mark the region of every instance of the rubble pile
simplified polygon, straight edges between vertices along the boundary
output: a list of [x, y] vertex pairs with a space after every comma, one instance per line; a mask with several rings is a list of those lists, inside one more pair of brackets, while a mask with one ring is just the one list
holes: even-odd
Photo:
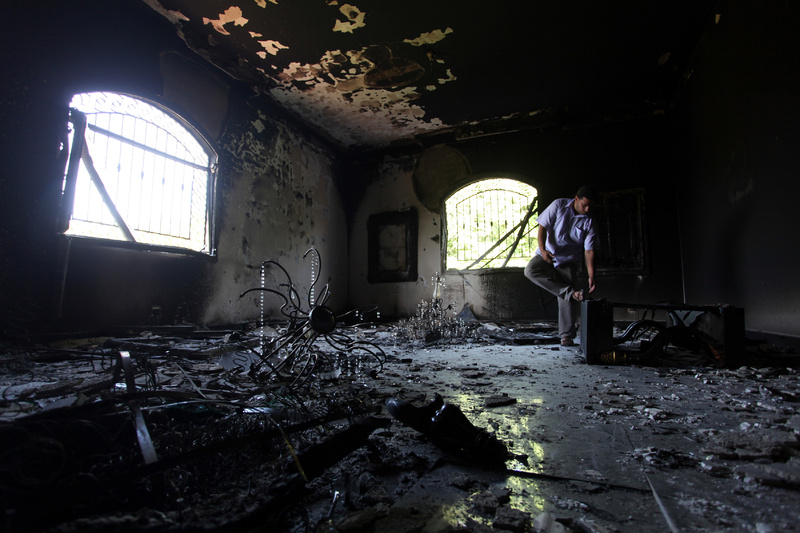
[[[65, 340], [32, 346], [0, 347], [0, 501], [3, 505], [2, 529], [12, 532], [209, 531], [395, 531], [632, 532], [669, 530], [670, 524], [683, 531], [794, 531], [800, 520], [795, 504], [800, 486], [800, 378], [791, 353], [768, 362], [761, 351], [751, 365], [731, 369], [707, 366], [685, 353], [658, 367], [587, 365], [579, 349], [553, 345], [554, 331], [541, 324], [482, 324], [468, 344], [399, 342], [392, 324], [354, 327], [349, 334], [387, 352], [381, 372], [319, 372], [298, 387], [292, 376], [258, 383], [249, 372], [259, 338], [242, 331], [147, 333], [134, 336]], [[477, 435], [496, 443], [507, 456], [505, 462], [486, 462], [462, 453], [412, 418], [404, 423], [387, 411], [387, 402], [438, 412], [444, 405], [455, 406]]]

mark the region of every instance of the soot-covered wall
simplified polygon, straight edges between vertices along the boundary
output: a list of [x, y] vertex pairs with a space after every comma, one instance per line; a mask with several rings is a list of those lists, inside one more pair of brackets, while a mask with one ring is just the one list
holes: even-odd
[[756, 2], [738, 1], [722, 3], [717, 22], [709, 25], [699, 44], [688, 80], [677, 105], [675, 129], [676, 147], [676, 175], [681, 191], [679, 207], [688, 299], [705, 303], [724, 302], [744, 307], [748, 330], [800, 337], [800, 285], [797, 281], [800, 252], [795, 201], [800, 194], [800, 10], [791, 2]]
[[[58, 331], [95, 331], [112, 326], [141, 325], [156, 320], [164, 325], [187, 321], [212, 325], [252, 320], [259, 314], [253, 298], [238, 299], [243, 290], [259, 285], [259, 265], [266, 259], [279, 260], [297, 282], [301, 292], [309, 283], [309, 263], [302, 258], [309, 246], [316, 246], [325, 259], [322, 279], [337, 284], [331, 306], [342, 306], [347, 293], [346, 223], [339, 195], [333, 183], [334, 158], [329, 148], [274, 109], [268, 101], [196, 57], [177, 36], [175, 28], [142, 2], [72, 1], [40, 3], [16, 2], [4, 8], [10, 24], [0, 38], [6, 69], [0, 83], [0, 115], [3, 125], [0, 135], [0, 311], [4, 335], [23, 337]], [[58, 236], [55, 231], [64, 166], [58, 152], [67, 123], [68, 104], [73, 93], [98, 90], [121, 91], [145, 97], [172, 107], [207, 137], [219, 156], [216, 217], [217, 255], [210, 257], [128, 249]], [[273, 313], [281, 302], [268, 302]]]
[[[649, 243], [647, 272], [640, 275], [602, 275], [597, 280], [598, 288], [594, 296], [627, 303], [651, 303], [682, 300], [681, 276], [675, 204], [676, 191], [673, 186], [669, 123], [662, 114], [632, 120], [571, 127], [559, 126], [451, 143], [435, 146], [419, 154], [399, 156], [385, 155], [371, 167], [372, 179], [356, 212], [351, 247], [351, 298], [356, 305], [378, 304], [388, 316], [412, 316], [420, 300], [431, 298], [431, 276], [441, 271], [442, 217], [435, 206], [437, 199], [419, 198], [420, 191], [428, 191], [442, 202], [448, 194], [477, 177], [512, 177], [533, 184], [539, 192], [541, 210], [556, 198], [573, 196], [581, 184], [593, 184], [604, 192], [636, 188], [645, 189], [646, 231]], [[446, 300], [455, 302], [457, 310], [468, 303], [479, 319], [555, 318], [555, 304], [548, 294], [541, 294], [523, 275], [521, 268], [473, 272], [446, 271]], [[411, 282], [369, 283], [367, 255], [363, 252], [367, 244], [367, 220], [371, 214], [412, 208], [419, 212], [418, 278]], [[441, 153], [441, 165], [426, 161], [423, 178], [431, 181], [420, 184], [420, 159], [432, 152]]]

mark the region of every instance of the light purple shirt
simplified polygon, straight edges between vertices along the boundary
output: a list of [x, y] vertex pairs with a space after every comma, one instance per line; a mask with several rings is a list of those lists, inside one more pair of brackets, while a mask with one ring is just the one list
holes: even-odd
[[[546, 250], [555, 256], [554, 265], [557, 266], [571, 262], [581, 261], [585, 250], [595, 250], [596, 234], [596, 226], [593, 219], [590, 215], [578, 215], [573, 208], [574, 197], [554, 200], [542, 213], [536, 221], [547, 230]], [[537, 247], [536, 254], [541, 255]]]

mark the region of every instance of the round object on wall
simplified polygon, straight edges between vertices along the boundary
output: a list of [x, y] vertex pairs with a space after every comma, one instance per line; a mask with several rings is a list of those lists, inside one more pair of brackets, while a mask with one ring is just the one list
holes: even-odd
[[438, 145], [428, 149], [419, 157], [413, 176], [413, 184], [416, 195], [420, 202], [431, 211], [438, 213], [441, 209], [445, 197], [452, 189], [454, 185], [472, 174], [468, 160], [460, 151], [445, 145]]

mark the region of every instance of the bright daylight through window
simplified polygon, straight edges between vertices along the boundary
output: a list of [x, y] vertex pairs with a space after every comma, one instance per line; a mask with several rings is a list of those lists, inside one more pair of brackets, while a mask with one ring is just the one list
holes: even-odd
[[216, 155], [194, 130], [168, 111], [144, 100], [123, 94], [94, 92], [75, 95], [71, 102], [70, 158], [64, 183], [61, 228], [66, 234], [182, 248], [210, 254], [209, 214]]
[[505, 178], [492, 178], [473, 183], [455, 192], [445, 201], [446, 225], [446, 269], [474, 269], [514, 267], [524, 267], [538, 246], [535, 219], [537, 215], [537, 189], [522, 182]]

